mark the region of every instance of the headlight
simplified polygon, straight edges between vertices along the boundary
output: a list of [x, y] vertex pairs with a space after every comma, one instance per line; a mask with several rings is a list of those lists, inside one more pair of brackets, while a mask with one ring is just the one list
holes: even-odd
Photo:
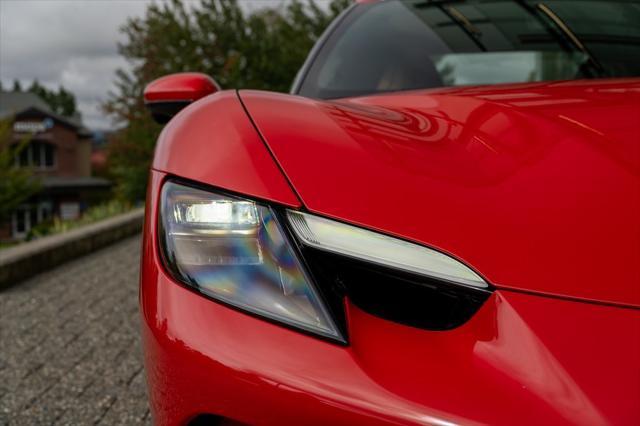
[[490, 295], [491, 289], [487, 282], [462, 262], [430, 248], [326, 218], [294, 210], [283, 210], [278, 213], [268, 206], [254, 201], [225, 194], [207, 191], [169, 181], [162, 188], [160, 216], [160, 242], [164, 263], [177, 280], [207, 296], [245, 311], [319, 335], [345, 343], [346, 322], [343, 301], [345, 296], [366, 312], [397, 322], [426, 329], [444, 330], [456, 327], [468, 320]]
[[487, 283], [477, 274], [463, 263], [432, 249], [402, 240], [325, 218], [297, 211], [289, 210], [287, 215], [296, 235], [304, 244], [317, 249], [347, 256], [388, 267], [465, 286], [482, 289], [488, 287]]
[[160, 237], [165, 264], [174, 276], [183, 283], [210, 297], [246, 311], [311, 332], [340, 341], [344, 340], [321, 298], [301, 264], [274, 212], [270, 207], [246, 199], [210, 192], [167, 181], [163, 187], [161, 200]]

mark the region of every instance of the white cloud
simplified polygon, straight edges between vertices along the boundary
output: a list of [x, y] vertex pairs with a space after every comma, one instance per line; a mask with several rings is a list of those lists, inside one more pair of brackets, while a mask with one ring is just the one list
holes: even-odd
[[75, 94], [86, 125], [93, 128], [105, 128], [110, 126], [110, 120], [100, 110], [99, 106], [106, 99], [108, 91], [113, 89], [114, 71], [127, 65], [117, 51], [117, 42], [123, 40], [119, 30], [129, 16], [142, 16], [150, 0], [0, 0], [0, 79], [4, 87], [10, 87], [14, 78], [26, 85], [36, 78], [47, 87], [56, 88], [61, 84]]

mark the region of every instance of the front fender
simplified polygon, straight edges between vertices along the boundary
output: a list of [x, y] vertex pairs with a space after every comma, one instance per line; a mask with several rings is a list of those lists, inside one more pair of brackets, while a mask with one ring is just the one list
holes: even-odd
[[257, 132], [246, 113], [235, 90], [216, 93], [192, 104], [183, 110], [168, 123], [159, 137], [152, 167], [154, 170], [211, 185], [230, 191], [292, 207], [300, 207], [300, 202]]

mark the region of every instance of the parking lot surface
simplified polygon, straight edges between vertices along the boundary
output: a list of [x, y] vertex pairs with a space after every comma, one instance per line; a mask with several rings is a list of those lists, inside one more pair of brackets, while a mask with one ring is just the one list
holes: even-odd
[[139, 338], [139, 320], [137, 291], [140, 238], [134, 237], [73, 261], [7, 289], [0, 290], [0, 425], [103, 424], [151, 424], [146, 396]]

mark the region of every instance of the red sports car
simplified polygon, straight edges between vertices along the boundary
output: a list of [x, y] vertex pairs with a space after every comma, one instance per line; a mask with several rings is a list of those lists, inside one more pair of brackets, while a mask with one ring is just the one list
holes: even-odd
[[427, 1], [367, 1], [354, 4], [329, 27], [298, 74], [290, 94], [223, 90], [207, 76], [189, 73], [167, 76], [148, 85], [144, 99], [157, 120], [169, 121], [159, 139], [150, 178], [144, 234], [141, 283], [142, 332], [152, 412], [156, 424], [358, 425], [363, 424], [640, 425], [640, 78], [640, 5], [634, 1], [445, 1]]

